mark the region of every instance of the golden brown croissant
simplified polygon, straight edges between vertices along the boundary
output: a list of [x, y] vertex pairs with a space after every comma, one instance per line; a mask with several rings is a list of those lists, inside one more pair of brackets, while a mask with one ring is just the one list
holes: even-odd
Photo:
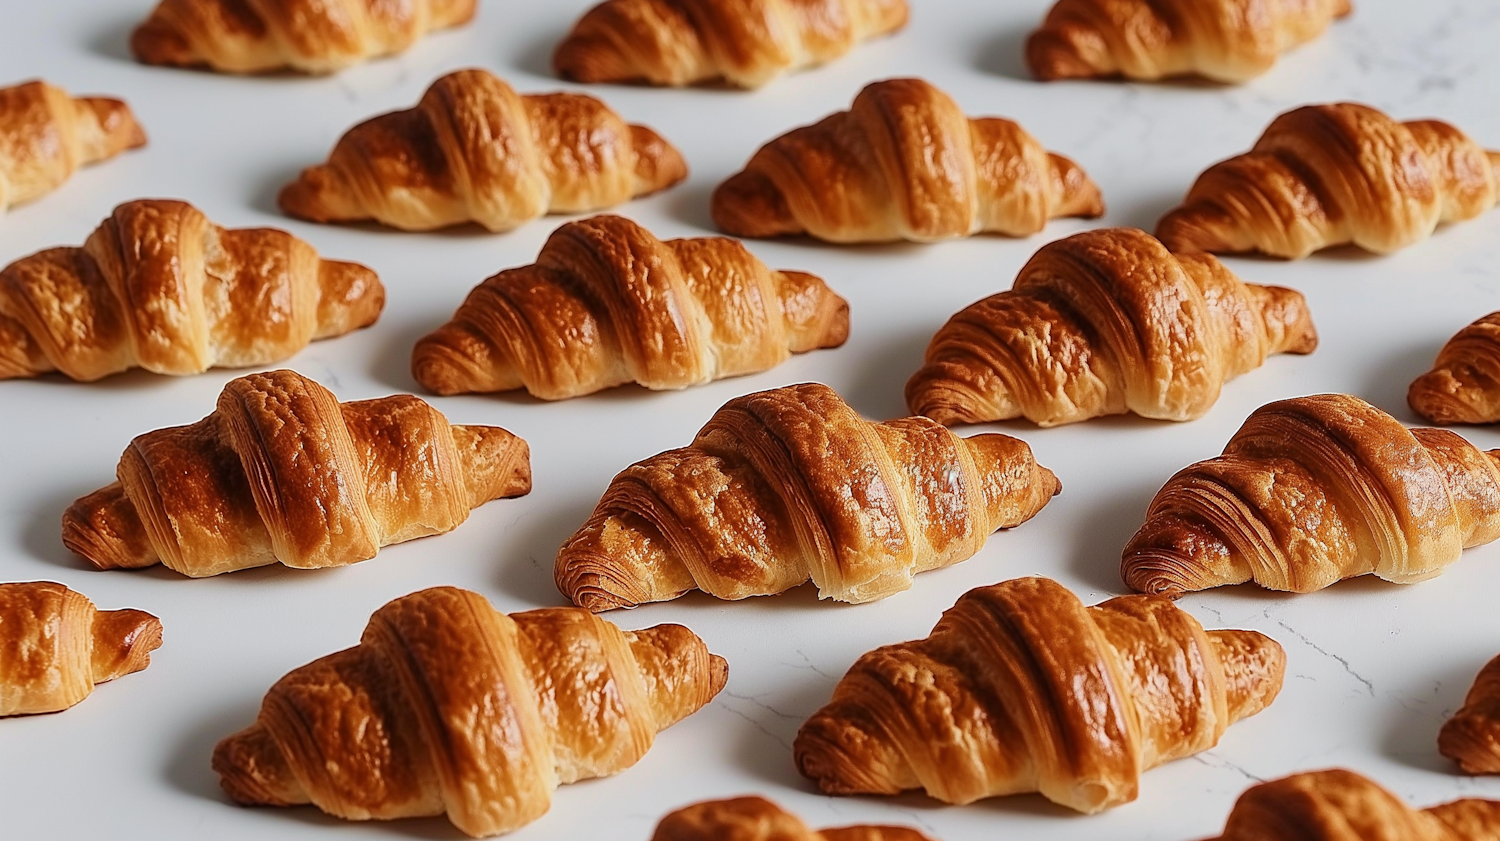
[[1500, 657], [1496, 657], [1483, 667], [1467, 695], [1463, 706], [1444, 724], [1439, 733], [1438, 744], [1440, 753], [1456, 762], [1466, 774], [1500, 774]]
[[70, 708], [90, 695], [95, 685], [145, 669], [150, 664], [150, 654], [162, 644], [162, 625], [155, 616], [138, 610], [99, 611], [88, 598], [60, 584], [49, 582], [0, 583], [0, 716], [56, 712]]
[[968, 119], [949, 96], [921, 79], [894, 79], [868, 84], [855, 99], [852, 108], [776, 138], [757, 151], [743, 170], [719, 186], [713, 194], [711, 209], [716, 226], [735, 236], [760, 237], [801, 234], [839, 243], [905, 240], [929, 242], [992, 231], [1020, 237], [1040, 231], [1051, 218], [1066, 216], [1100, 217], [1105, 209], [1098, 188], [1072, 160], [1048, 152], [1018, 124], [1001, 118]]
[[822, 597], [855, 604], [876, 600], [910, 588], [914, 574], [964, 561], [978, 551], [992, 532], [1029, 521], [1061, 488], [1054, 474], [1036, 463], [1026, 442], [996, 433], [963, 438], [923, 417], [876, 423], [864, 420], [826, 385], [807, 383], [746, 395], [723, 405], [688, 447], [664, 452], [627, 468], [614, 478], [590, 519], [561, 547], [554, 572], [559, 589], [575, 604], [596, 611], [673, 599], [695, 588], [728, 600], [778, 593], [812, 579]]
[[962, 804], [993, 796], [1039, 792], [1051, 802], [1092, 814], [1136, 799], [1141, 772], [1215, 747], [1229, 725], [1265, 709], [1281, 691], [1285, 654], [1276, 641], [1250, 630], [1205, 631], [1193, 617], [1159, 596], [1124, 596], [1087, 608], [1061, 584], [1044, 578], [1023, 578], [971, 590], [946, 612], [928, 638], [879, 648], [862, 656], [838, 684], [831, 702], [806, 721], [793, 743], [797, 768], [829, 794], [893, 794], [916, 788], [943, 802]]
[[474, 837], [496, 835], [532, 822], [548, 811], [553, 790], [560, 784], [617, 773], [635, 764], [650, 749], [656, 734], [706, 705], [725, 685], [729, 667], [689, 630], [679, 625], [661, 625], [630, 633], [577, 608], [540, 609], [508, 615], [496, 611], [476, 592], [439, 586], [396, 599], [375, 612], [357, 645], [293, 670], [269, 689], [256, 724], [219, 742], [212, 760], [225, 791], [240, 804], [284, 806], [309, 803], [338, 818], [361, 820], [446, 815], [457, 828]]
[[428, 230], [473, 221], [494, 232], [506, 231], [547, 213], [574, 213], [601, 209], [672, 186], [687, 177], [686, 164], [679, 152], [648, 127], [628, 124], [598, 99], [578, 94], [519, 95], [502, 80], [482, 69], [454, 71], [434, 82], [415, 108], [381, 115], [356, 126], [341, 137], [326, 164], [305, 169], [278, 197], [279, 206], [291, 216], [316, 222], [375, 221], [404, 230]]
[[374, 323], [383, 308], [385, 292], [374, 272], [359, 264], [321, 260], [310, 244], [276, 229], [226, 230], [215, 225], [193, 206], [179, 201], [141, 200], [119, 205], [81, 247], [56, 247], [22, 259], [0, 271], [0, 379], [33, 376], [56, 370], [78, 381], [91, 381], [138, 366], [160, 374], [197, 374], [211, 367], [243, 367], [282, 361], [313, 340], [339, 335]]
[[1012, 289], [979, 301], [956, 314], [935, 335], [926, 352], [925, 364], [906, 384], [906, 400], [912, 411], [945, 424], [984, 422], [1022, 417], [1045, 427], [1127, 412], [1158, 419], [1184, 421], [1202, 417], [1215, 403], [1225, 382], [1262, 364], [1269, 353], [1311, 353], [1317, 346], [1317, 335], [1302, 294], [1290, 289], [1244, 283], [1211, 255], [1174, 255], [1143, 230], [1116, 228], [1084, 232], [1043, 246], [1019, 272]]
[[1500, 311], [1485, 316], [1462, 329], [1441, 349], [1432, 370], [1415, 380], [1408, 389], [1408, 403], [1416, 413], [1434, 423], [1446, 425], [1459, 423], [1478, 424], [1500, 422]]
[[1034, 76], [1043, 81], [1080, 78], [1121, 77], [1144, 81], [1193, 74], [1224, 83], [1244, 82], [1269, 70], [1281, 54], [1319, 37], [1333, 21], [1352, 12], [1351, 0], [1059, 0], [1026, 43], [1026, 60]]
[[731, 799], [698, 803], [672, 812], [662, 819], [652, 837], [652, 841], [931, 841], [926, 836], [914, 830], [900, 827], [859, 825], [813, 831], [795, 816], [785, 811], [770, 801], [756, 795]]
[[314, 74], [329, 73], [381, 56], [402, 52], [430, 31], [468, 23], [476, 12], [477, 0], [213, 0], [163, 0], [131, 35], [130, 48], [138, 59], [146, 64], [212, 68], [220, 72], [253, 73], [285, 69]]
[[410, 394], [343, 403], [321, 385], [294, 372], [283, 370], [241, 377], [226, 384], [214, 412], [195, 424], [157, 430], [135, 438], [120, 459], [117, 482], [77, 500], [63, 516], [63, 542], [100, 569], [145, 567], [160, 563], [186, 576], [201, 577], [278, 562], [299, 569], [345, 565], [372, 558], [382, 546], [453, 530], [467, 518], [471, 509], [493, 499], [523, 495], [531, 489], [527, 442], [498, 427], [451, 425], [438, 410]]
[[794, 353], [842, 345], [849, 333], [848, 304], [813, 274], [770, 270], [737, 241], [717, 237], [661, 241], [637, 224], [620, 216], [601, 216], [564, 225], [550, 236], [535, 264], [502, 272], [474, 289], [451, 320], [416, 344], [412, 362], [413, 377], [437, 394], [501, 391], [524, 387], [535, 397], [552, 400], [574, 397], [633, 381], [653, 390], [676, 389], [772, 368]]
[[1326, 587], [1342, 579], [1371, 573], [1395, 583], [1411, 583], [1437, 576], [1467, 548], [1500, 539], [1500, 450], [1484, 452], [1450, 431], [1425, 428], [1407, 429], [1394, 418], [1355, 396], [1327, 394], [1277, 401], [1254, 411], [1226, 446], [1223, 455], [1189, 466], [1172, 477], [1151, 502], [1144, 524], [1123, 552], [1122, 575], [1126, 584], [1137, 591], [1170, 595], [1251, 581], [1267, 589], [1305, 593]]
[[1455, 127], [1433, 119], [1401, 123], [1366, 105], [1343, 103], [1300, 107], [1276, 117], [1251, 151], [1211, 166], [1194, 183], [1182, 205], [1168, 213], [1158, 224], [1156, 234], [1172, 251], [1255, 252], [1295, 260], [1320, 249], [1350, 243], [1379, 254], [1392, 252], [1427, 238], [1440, 223], [1469, 220], [1492, 208], [1500, 198], [1500, 152], [1488, 152]]
[[829, 62], [842, 56], [863, 40], [897, 31], [905, 25], [910, 12], [906, 0], [628, 0], [606, 0], [588, 11], [559, 45], [552, 60], [560, 76], [584, 83], [642, 81], [657, 85], [680, 86], [720, 79], [743, 88], [758, 88], [785, 71]]
[[112, 158], [124, 150], [146, 145], [146, 136], [128, 106], [120, 100], [90, 97], [74, 98], [61, 89], [38, 80], [0, 89], [0, 212], [58, 189], [81, 166]]

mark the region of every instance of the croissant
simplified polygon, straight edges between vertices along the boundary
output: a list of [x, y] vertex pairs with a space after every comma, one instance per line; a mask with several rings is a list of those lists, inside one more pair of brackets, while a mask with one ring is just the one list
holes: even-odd
[[162, 644], [162, 625], [154, 615], [131, 609], [99, 611], [87, 597], [60, 584], [49, 582], [0, 583], [0, 717], [55, 712], [73, 707], [90, 695], [96, 685], [148, 668], [151, 653]]
[[1213, 748], [1229, 725], [1265, 709], [1281, 691], [1286, 656], [1276, 641], [1250, 630], [1205, 631], [1193, 617], [1159, 596], [1124, 596], [1087, 608], [1063, 586], [1046, 578], [1022, 578], [972, 590], [961, 597], [925, 639], [882, 647], [863, 655], [836, 686], [832, 701], [807, 720], [793, 742], [797, 768], [828, 794], [893, 794], [916, 788], [943, 802], [964, 804], [986, 797], [1032, 792], [1079, 812], [1094, 813], [1135, 800], [1142, 771]]
[[73, 98], [63, 90], [36, 79], [13, 87], [0, 88], [0, 212], [51, 192], [66, 182], [79, 167], [114, 157], [126, 150], [146, 145], [146, 136], [128, 106], [120, 100], [90, 97]]
[[131, 35], [130, 48], [143, 64], [210, 68], [224, 73], [254, 73], [286, 69], [315, 74], [331, 73], [376, 57], [403, 52], [427, 32], [469, 23], [476, 11], [478, 0], [323, 0], [296, 2], [281, 0], [163, 0]]
[[996, 433], [963, 438], [923, 417], [876, 423], [864, 420], [826, 385], [806, 383], [738, 397], [719, 409], [688, 447], [664, 452], [631, 466], [615, 477], [588, 521], [561, 547], [554, 572], [559, 590], [578, 606], [597, 611], [674, 599], [695, 588], [726, 600], [778, 593], [812, 579], [822, 597], [850, 603], [870, 602], [910, 588], [913, 574], [965, 561], [979, 550], [992, 532], [1028, 521], [1062, 488], [1053, 473], [1037, 464], [1026, 442]]
[[416, 343], [411, 369], [418, 383], [438, 394], [500, 391], [523, 387], [536, 397], [553, 400], [575, 397], [634, 380], [649, 389], [676, 389], [773, 368], [794, 353], [844, 344], [849, 330], [847, 302], [810, 273], [770, 270], [737, 241], [717, 237], [662, 241], [624, 217], [602, 216], [566, 224], [552, 234], [534, 265], [508, 270], [486, 280], [469, 295], [452, 320]]
[[968, 119], [949, 96], [921, 79], [893, 79], [870, 84], [855, 98], [852, 108], [776, 138], [756, 152], [744, 169], [716, 188], [711, 201], [712, 219], [721, 230], [735, 236], [762, 237], [803, 234], [838, 243], [904, 240], [930, 242], [990, 231], [1020, 237], [1040, 231], [1049, 219], [1064, 216], [1098, 217], [1105, 211], [1099, 189], [1072, 160], [1048, 152], [1015, 122], [997, 118]]
[[1120, 77], [1142, 81], [1195, 74], [1222, 83], [1242, 83], [1269, 70], [1281, 54], [1321, 36], [1332, 22], [1353, 12], [1349, 0], [1080, 0], [1058, 0], [1039, 29], [1032, 33], [1026, 42], [1026, 60], [1034, 76], [1043, 81], [1083, 78]]
[[937, 332], [927, 350], [924, 365], [906, 384], [906, 399], [912, 411], [945, 424], [986, 422], [1021, 417], [1045, 427], [1127, 412], [1158, 419], [1184, 421], [1202, 417], [1212, 407], [1226, 381], [1260, 366], [1272, 352], [1311, 353], [1318, 338], [1302, 294], [1290, 289], [1244, 283], [1212, 255], [1172, 254], [1150, 235], [1136, 229], [1116, 228], [1084, 232], [1046, 245], [1022, 268], [1011, 290], [991, 296], [960, 311]]
[[1456, 762], [1466, 774], [1500, 774], [1500, 657], [1495, 657], [1480, 671], [1461, 708], [1444, 724], [1439, 733], [1438, 744], [1440, 753]]
[[1433, 119], [1399, 123], [1371, 107], [1351, 103], [1303, 106], [1278, 116], [1249, 152], [1216, 164], [1199, 176], [1182, 204], [1159, 221], [1156, 234], [1172, 251], [1255, 252], [1295, 260], [1323, 248], [1350, 243], [1382, 255], [1426, 239], [1440, 223], [1469, 220], [1492, 208], [1500, 198], [1500, 152], [1487, 152], [1455, 127]]
[[1194, 464], [1173, 476], [1151, 502], [1144, 524], [1123, 552], [1122, 573], [1125, 583], [1137, 591], [1170, 595], [1251, 581], [1267, 589], [1303, 593], [1321, 589], [1345, 578], [1372, 573], [1389, 582], [1411, 583], [1437, 576], [1467, 548], [1500, 539], [1500, 450], [1483, 452], [1450, 431], [1422, 428], [1410, 429], [1361, 399], [1347, 395], [1326, 394], [1274, 402], [1255, 411], [1228, 443], [1222, 456]]
[[698, 803], [675, 811], [663, 818], [652, 837], [652, 841], [932, 841], [926, 836], [909, 828], [865, 825], [812, 831], [800, 820], [763, 797], [750, 796], [724, 800]]
[[159, 374], [196, 374], [215, 366], [244, 367], [285, 360], [314, 339], [336, 336], [374, 323], [383, 308], [385, 291], [375, 273], [362, 265], [322, 260], [311, 246], [286, 232], [272, 229], [226, 230], [215, 225], [193, 206], [179, 201], [139, 200], [118, 206], [81, 247], [53, 248], [25, 258], [0, 271], [0, 379], [34, 376], [56, 370], [77, 381], [91, 381], [138, 366]]
[[600, 209], [670, 187], [686, 178], [688, 167], [678, 151], [648, 127], [626, 124], [620, 116], [593, 97], [568, 93], [520, 96], [500, 79], [481, 69], [453, 72], [434, 81], [415, 108], [381, 115], [356, 126], [338, 140], [327, 164], [306, 169], [280, 192], [277, 203], [289, 215], [318, 223], [370, 220], [405, 230], [429, 230], [473, 221], [494, 232], [506, 231], [547, 213], [574, 213]]
[[452, 530], [467, 519], [470, 509], [496, 498], [524, 495], [531, 487], [527, 442], [498, 427], [452, 425], [434, 407], [408, 394], [342, 404], [323, 386], [294, 372], [283, 370], [240, 377], [226, 384], [214, 412], [195, 424], [153, 431], [135, 438], [120, 459], [117, 482], [77, 500], [63, 516], [63, 544], [101, 569], [146, 567], [159, 563], [186, 576], [203, 577], [277, 562], [300, 569], [345, 565], [372, 558], [382, 546]]
[[289, 672], [268, 691], [256, 723], [218, 743], [211, 762], [227, 795], [243, 805], [287, 806], [308, 803], [348, 821], [443, 815], [468, 836], [483, 837], [512, 831], [544, 815], [557, 785], [617, 773], [635, 764], [650, 749], [656, 734], [703, 707], [725, 686], [729, 667], [689, 630], [679, 625], [661, 625], [630, 633], [577, 608], [538, 609], [509, 615], [496, 611], [476, 592], [441, 586], [396, 599], [374, 613], [358, 644]]
[[1459, 423], [1478, 424], [1500, 422], [1500, 311], [1480, 318], [1457, 333], [1440, 351], [1433, 369], [1414, 381], [1408, 390], [1408, 403], [1416, 413], [1434, 423], [1446, 425]]
[[606, 0], [588, 11], [559, 45], [552, 60], [559, 76], [583, 83], [642, 81], [656, 85], [681, 86], [720, 79], [743, 88], [758, 88], [783, 72], [829, 62], [842, 56], [859, 42], [904, 28], [909, 16], [907, 0], [638, 0]]

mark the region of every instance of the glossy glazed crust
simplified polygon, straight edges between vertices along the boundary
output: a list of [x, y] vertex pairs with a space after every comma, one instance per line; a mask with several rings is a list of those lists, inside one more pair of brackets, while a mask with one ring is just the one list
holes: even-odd
[[925, 364], [906, 384], [909, 409], [945, 424], [985, 422], [1021, 417], [1045, 427], [1130, 411], [1154, 419], [1185, 421], [1201, 417], [1214, 405], [1225, 382], [1262, 364], [1270, 353], [1311, 353], [1318, 338], [1302, 294], [1290, 289], [1244, 283], [1211, 255], [1174, 255], [1151, 236], [1134, 228], [1092, 230], [1047, 244], [1022, 268], [1012, 288], [971, 305], [954, 316], [935, 335], [926, 352]]
[[241, 804], [285, 806], [309, 802], [332, 815], [352, 820], [385, 819], [446, 814], [457, 828], [476, 838], [514, 830], [546, 813], [556, 785], [622, 772], [643, 757], [658, 733], [710, 702], [727, 681], [727, 664], [684, 627], [666, 624], [630, 633], [577, 608], [549, 608], [508, 615], [495, 611], [479, 593], [441, 586], [397, 599], [376, 611], [357, 646], [319, 659], [288, 674], [267, 692], [257, 723], [218, 744], [212, 761], [227, 794]]
[[735, 236], [762, 237], [803, 234], [839, 243], [905, 240], [929, 242], [991, 232], [1023, 237], [1041, 230], [1049, 219], [1064, 216], [1099, 217], [1105, 210], [1098, 188], [1074, 162], [1049, 152], [1014, 122], [997, 118], [968, 119], [949, 96], [921, 79], [891, 79], [867, 85], [850, 108], [778, 137], [758, 150], [743, 170], [716, 188], [710, 210], [719, 229]]
[[1333, 21], [1352, 12], [1351, 0], [1059, 0], [1026, 43], [1026, 59], [1033, 75], [1040, 80], [1119, 77], [1147, 81], [1192, 74], [1225, 83], [1244, 82], [1269, 70], [1281, 54], [1320, 36]]
[[1213, 748], [1229, 725], [1268, 706], [1281, 689], [1286, 657], [1278, 643], [1253, 631], [1205, 631], [1196, 620], [1161, 597], [1123, 596], [1088, 609], [1062, 585], [1045, 578], [1023, 578], [969, 591], [946, 613], [926, 639], [878, 648], [860, 658], [837, 685], [832, 701], [804, 723], [793, 745], [798, 769], [829, 794], [894, 794], [916, 788], [943, 802], [962, 804], [989, 797], [1038, 791], [1052, 802], [1089, 814], [1135, 800], [1141, 773], [1159, 764]]
[[1197, 179], [1181, 206], [1169, 212], [1158, 224], [1156, 234], [1172, 251], [1253, 252], [1294, 260], [1326, 247], [1351, 244], [1378, 254], [1390, 253], [1428, 238], [1440, 223], [1469, 220], [1494, 207], [1500, 197], [1500, 153], [1486, 151], [1454, 126], [1433, 119], [1401, 123], [1368, 106], [1350, 103], [1303, 106], [1276, 117], [1251, 151], [1211, 166]]
[[1500, 451], [1483, 452], [1450, 431], [1424, 428], [1408, 429], [1386, 413], [1351, 395], [1317, 395], [1269, 403], [1252, 414], [1218, 457], [1194, 464], [1172, 477], [1152, 501], [1144, 524], [1123, 552], [1122, 573], [1125, 583], [1137, 591], [1170, 595], [1250, 581], [1268, 589], [1306, 593], [1349, 577], [1372, 574], [1391, 582], [1408, 583], [1432, 578], [1458, 559], [1463, 549], [1500, 538]]
[[120, 100], [89, 97], [73, 98], [63, 90], [41, 81], [32, 81], [0, 90], [0, 212], [37, 198], [58, 188], [80, 167], [114, 157], [125, 150], [146, 145], [146, 136], [128, 106]]
[[284, 70], [318, 74], [329, 73], [381, 56], [402, 52], [429, 31], [460, 25], [473, 19], [478, 0], [406, 0], [396, 3], [379, 0], [162, 0], [131, 36], [130, 47], [137, 59], [147, 64], [210, 68], [219, 72], [250, 73]]
[[502, 80], [484, 70], [470, 69], [447, 74], [432, 84], [415, 108], [381, 115], [354, 127], [340, 138], [326, 164], [308, 168], [282, 190], [277, 202], [288, 215], [315, 222], [375, 221], [404, 230], [429, 230], [472, 221], [500, 233], [548, 213], [575, 213], [601, 209], [672, 186], [686, 178], [688, 167], [678, 151], [647, 127], [627, 124], [601, 101], [578, 93], [519, 95]]
[[344, 565], [372, 558], [380, 547], [457, 528], [473, 508], [495, 498], [524, 495], [531, 487], [527, 442], [496, 426], [453, 426], [434, 407], [408, 394], [342, 404], [320, 384], [285, 369], [241, 377], [226, 385], [215, 412], [195, 424], [158, 430], [135, 438], [121, 459], [117, 482], [78, 500], [63, 516], [63, 543], [99, 568], [136, 568], [161, 563], [182, 574], [201, 577], [278, 562], [298, 569]]
[[472, 291], [451, 321], [417, 342], [412, 359], [413, 378], [438, 395], [524, 388], [535, 397], [552, 400], [571, 398], [630, 381], [656, 390], [677, 389], [776, 367], [795, 352], [842, 345], [849, 333], [848, 304], [814, 275], [770, 270], [737, 241], [718, 237], [662, 241], [624, 217], [602, 216], [563, 225], [550, 236], [535, 264], [501, 272]]
[[0, 379], [33, 376], [56, 370], [77, 381], [91, 381], [138, 366], [159, 374], [192, 375], [214, 367], [243, 367], [283, 361], [314, 340], [339, 335], [373, 324], [384, 306], [385, 291], [374, 272], [359, 264], [321, 260], [312, 246], [286, 232], [273, 229], [226, 230], [215, 225], [191, 205], [179, 201], [141, 200], [119, 205], [81, 247], [54, 248], [22, 259], [0, 271]]
[[1432, 369], [1415, 380], [1408, 389], [1408, 403], [1417, 414], [1436, 424], [1478, 424], [1500, 422], [1500, 311], [1481, 318], [1464, 328], [1446, 343], [1439, 353]]
[[863, 40], [897, 31], [905, 25], [910, 12], [905, 0], [607, 0], [587, 11], [553, 53], [553, 66], [561, 77], [581, 82], [641, 82], [675, 87], [719, 79], [743, 88], [758, 88], [784, 72], [829, 62], [842, 56]]
[[662, 819], [650, 841], [931, 841], [926, 836], [914, 830], [901, 827], [860, 825], [813, 831], [799, 819], [768, 800], [755, 796], [697, 803], [672, 812]]
[[1478, 674], [1461, 708], [1443, 726], [1438, 735], [1439, 752], [1453, 760], [1466, 774], [1500, 774], [1500, 657], [1496, 657], [1484, 666]]

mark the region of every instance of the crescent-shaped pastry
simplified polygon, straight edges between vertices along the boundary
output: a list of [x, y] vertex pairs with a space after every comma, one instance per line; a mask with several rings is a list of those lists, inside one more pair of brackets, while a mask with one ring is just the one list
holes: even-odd
[[1446, 343], [1439, 353], [1432, 369], [1415, 380], [1408, 389], [1408, 403], [1417, 414], [1436, 424], [1482, 424], [1500, 421], [1500, 311], [1481, 318], [1461, 330]]
[[662, 819], [650, 841], [932, 841], [912, 828], [860, 825], [812, 831], [800, 819], [758, 795], [697, 803], [672, 812]]
[[1495, 657], [1481, 669], [1467, 695], [1463, 706], [1444, 724], [1439, 733], [1438, 744], [1440, 753], [1454, 761], [1467, 775], [1500, 774], [1500, 657]]
[[80, 167], [111, 158], [128, 149], [145, 146], [147, 137], [128, 106], [120, 100], [92, 97], [73, 98], [64, 90], [36, 79], [16, 86], [0, 88], [0, 214], [10, 207], [30, 201], [59, 188]]

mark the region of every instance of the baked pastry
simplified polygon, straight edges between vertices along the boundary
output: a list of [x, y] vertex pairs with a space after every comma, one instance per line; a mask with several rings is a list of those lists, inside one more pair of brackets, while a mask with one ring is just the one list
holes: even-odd
[[396, 599], [374, 613], [358, 644], [287, 673], [267, 694], [256, 723], [218, 743], [211, 762], [227, 795], [241, 804], [283, 806], [310, 803], [330, 814], [350, 821], [445, 815], [457, 828], [475, 838], [518, 829], [546, 813], [557, 785], [617, 773], [635, 764], [651, 747], [656, 734], [708, 704], [726, 683], [729, 667], [689, 630], [679, 625], [660, 625], [631, 633], [577, 608], [546, 608], [508, 615], [494, 610], [479, 593], [439, 586]]
[[162, 644], [162, 625], [156, 617], [139, 610], [98, 611], [88, 598], [60, 584], [49, 582], [0, 583], [0, 716], [47, 713], [69, 709], [90, 695], [95, 685], [145, 669], [150, 664], [150, 654]]
[[910, 828], [860, 825], [813, 831], [795, 816], [785, 811], [770, 801], [756, 795], [731, 799], [698, 803], [675, 811], [663, 818], [652, 837], [652, 841], [931, 841], [926, 836]]
[[195, 424], [157, 430], [135, 438], [120, 459], [117, 482], [77, 500], [63, 516], [63, 543], [100, 569], [139, 568], [160, 563], [186, 576], [203, 577], [277, 562], [300, 569], [346, 565], [372, 558], [380, 547], [454, 529], [468, 517], [470, 509], [496, 498], [524, 495], [532, 486], [527, 442], [498, 427], [452, 425], [433, 407], [410, 394], [343, 403], [321, 385], [292, 371], [281, 370], [241, 377], [226, 384], [214, 412]]
[[1467, 695], [1463, 706], [1444, 724], [1439, 733], [1438, 744], [1440, 753], [1456, 762], [1466, 774], [1500, 774], [1500, 657], [1496, 657], [1482, 668]]
[[91, 381], [138, 366], [158, 374], [198, 374], [212, 367], [245, 367], [283, 361], [314, 340], [340, 335], [372, 324], [383, 309], [385, 292], [375, 272], [359, 264], [321, 260], [310, 244], [276, 229], [225, 230], [212, 223], [194, 207], [181, 201], [139, 200], [117, 206], [81, 247], [56, 247], [22, 259], [0, 271], [0, 379], [34, 376], [56, 370], [77, 381]]
[[784, 72], [829, 62], [849, 52], [859, 42], [902, 29], [910, 16], [907, 0], [633, 0], [606, 0], [585, 13], [557, 48], [552, 61], [559, 76], [579, 82], [644, 82], [656, 85], [681, 86], [721, 79], [743, 88], [758, 88]]
[[905, 240], [931, 242], [991, 231], [1019, 237], [1039, 232], [1050, 218], [1068, 216], [1099, 217], [1105, 210], [1098, 188], [1072, 160], [1048, 152], [1018, 124], [1001, 118], [968, 119], [951, 97], [921, 79], [892, 79], [868, 84], [855, 99], [852, 108], [781, 136], [761, 147], [743, 170], [716, 188], [711, 200], [712, 219], [721, 230], [734, 236], [763, 237], [804, 234], [835, 243]]
[[1267, 589], [1303, 593], [1319, 590], [1345, 578], [1369, 574], [1400, 584], [1433, 578], [1458, 559], [1463, 549], [1500, 539], [1500, 450], [1484, 452], [1450, 431], [1425, 428], [1408, 429], [1371, 404], [1351, 395], [1325, 394], [1273, 402], [1255, 411], [1227, 444], [1222, 456], [1194, 464], [1173, 476], [1151, 502], [1144, 524], [1123, 552], [1122, 578], [1133, 590], [1169, 595], [1252, 581]]
[[404, 230], [429, 230], [473, 221], [494, 232], [507, 231], [547, 213], [576, 213], [601, 209], [672, 186], [687, 177], [687, 166], [679, 152], [648, 127], [629, 124], [599, 100], [572, 92], [521, 96], [502, 80], [482, 69], [466, 69], [447, 74], [431, 85], [415, 108], [381, 115], [355, 126], [338, 140], [327, 163], [306, 169], [279, 193], [278, 204], [289, 215], [317, 223], [374, 220]]
[[377, 57], [403, 52], [428, 32], [469, 23], [476, 11], [478, 0], [324, 0], [292, 2], [281, 0], [161, 0], [148, 18], [133, 31], [129, 44], [134, 55], [145, 64], [211, 68], [220, 72], [247, 73], [287, 70], [316, 74], [331, 73]]
[[1092, 814], [1136, 799], [1142, 771], [1214, 748], [1229, 725], [1264, 710], [1281, 691], [1286, 655], [1274, 639], [1246, 630], [1205, 631], [1195, 618], [1159, 596], [1123, 596], [1087, 608], [1065, 587], [1047, 578], [1021, 578], [971, 590], [946, 612], [928, 638], [877, 648], [861, 657], [835, 687], [832, 701], [804, 723], [793, 744], [797, 768], [828, 794], [893, 794], [916, 788], [943, 802], [963, 804], [987, 797], [1035, 792], [1060, 805]]
[[815, 276], [800, 272], [771, 270], [735, 240], [714, 237], [662, 241], [635, 223], [620, 216], [600, 216], [563, 225], [550, 236], [535, 264], [500, 272], [473, 290], [451, 320], [415, 344], [411, 373], [425, 388], [442, 395], [522, 389], [547, 400], [571, 398], [632, 381], [654, 390], [676, 389], [776, 367], [794, 353], [842, 345], [849, 334], [848, 304]]
[[1044, 245], [1021, 270], [1011, 289], [986, 298], [955, 314], [935, 335], [926, 352], [925, 363], [906, 384], [909, 409], [945, 424], [986, 422], [1021, 417], [1045, 427], [1127, 412], [1155, 419], [1185, 421], [1202, 417], [1214, 405], [1225, 382], [1262, 364], [1270, 353], [1310, 353], [1317, 347], [1317, 335], [1302, 294], [1291, 289], [1244, 283], [1212, 255], [1173, 254], [1147, 233], [1135, 229], [1117, 228], [1084, 232]]
[[127, 104], [119, 100], [93, 97], [73, 98], [63, 90], [38, 80], [0, 89], [0, 212], [58, 189], [81, 166], [109, 159], [128, 149], [144, 146], [147, 138]]
[[1302, 106], [1277, 117], [1250, 151], [1211, 166], [1194, 183], [1182, 205], [1165, 215], [1155, 233], [1172, 251], [1255, 252], [1295, 260], [1320, 249], [1349, 243], [1383, 255], [1428, 238], [1440, 223], [1462, 221], [1479, 216], [1500, 201], [1500, 152], [1488, 152], [1455, 127], [1433, 119], [1401, 123], [1370, 107], [1352, 103]]
[[1440, 351], [1432, 369], [1415, 380], [1408, 389], [1408, 403], [1417, 414], [1436, 424], [1478, 424], [1500, 422], [1500, 311], [1483, 317], [1459, 331]]
[[1350, 0], [1087, 0], [1059, 0], [1026, 43], [1026, 59], [1033, 75], [1040, 80], [1117, 77], [1143, 81], [1193, 75], [1225, 83], [1245, 82], [1269, 70], [1281, 54], [1321, 36], [1332, 22], [1353, 12]]
[[1061, 488], [1054, 474], [1036, 463], [1026, 442], [997, 433], [961, 438], [925, 417], [877, 423], [864, 420], [829, 387], [811, 382], [742, 396], [723, 405], [687, 447], [662, 453], [628, 467], [613, 479], [590, 519], [564, 544], [556, 560], [555, 575], [559, 590], [578, 606], [597, 611], [674, 599], [695, 588], [727, 600], [779, 593], [812, 579], [821, 597], [851, 603], [871, 602], [910, 588], [913, 574], [954, 564], [975, 555], [992, 532], [1029, 521]]

